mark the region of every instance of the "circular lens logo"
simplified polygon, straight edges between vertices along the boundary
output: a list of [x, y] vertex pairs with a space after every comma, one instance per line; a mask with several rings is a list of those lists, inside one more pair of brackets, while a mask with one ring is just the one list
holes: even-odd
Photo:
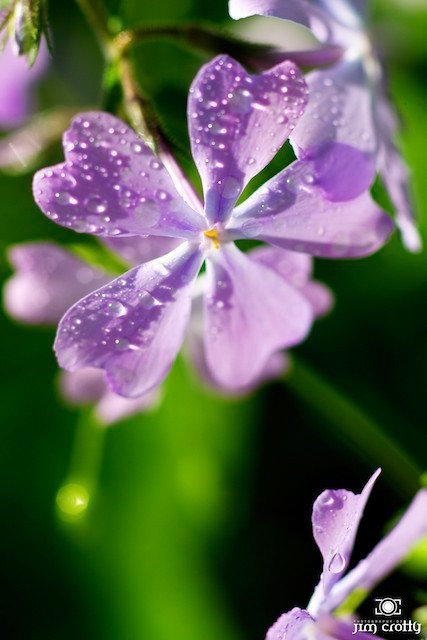
[[393, 598], [383, 598], [379, 599], [376, 599], [375, 615], [382, 616], [393, 616], [402, 615], [401, 606], [402, 602], [401, 599]]

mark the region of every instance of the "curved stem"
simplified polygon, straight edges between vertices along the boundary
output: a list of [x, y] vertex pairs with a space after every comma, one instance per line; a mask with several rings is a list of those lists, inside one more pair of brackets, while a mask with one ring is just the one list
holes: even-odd
[[364, 459], [368, 459], [375, 465], [383, 466], [398, 492], [407, 496], [412, 496], [419, 489], [422, 469], [412, 460], [411, 456], [398, 445], [388, 433], [360, 408], [334, 388], [329, 382], [308, 366], [298, 359], [294, 359], [290, 375], [286, 380], [288, 387], [320, 416], [325, 419], [325, 423], [334, 434], [338, 434], [347, 444], [352, 445], [355, 451]]

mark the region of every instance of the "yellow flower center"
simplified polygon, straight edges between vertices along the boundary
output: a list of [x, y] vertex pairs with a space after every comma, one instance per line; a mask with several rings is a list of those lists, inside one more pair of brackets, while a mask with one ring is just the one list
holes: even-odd
[[204, 232], [204, 235], [212, 241], [215, 249], [219, 249], [220, 245], [219, 238], [219, 234], [217, 230], [216, 229], [212, 229]]

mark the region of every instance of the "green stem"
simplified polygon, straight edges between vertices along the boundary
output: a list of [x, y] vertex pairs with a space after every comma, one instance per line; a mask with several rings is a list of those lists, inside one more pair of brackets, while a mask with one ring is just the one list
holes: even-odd
[[301, 399], [325, 420], [325, 424], [335, 435], [339, 435], [347, 444], [352, 445], [354, 449], [364, 460], [368, 459], [375, 465], [381, 465], [388, 474], [389, 479], [401, 494], [412, 496], [419, 489], [422, 470], [412, 459], [410, 455], [397, 444], [390, 435], [361, 409], [334, 388], [331, 384], [312, 369], [298, 359], [294, 359], [290, 375], [286, 382], [289, 388]]
[[102, 8], [97, 0], [75, 0], [87, 21], [93, 29], [97, 37], [99, 43], [106, 58], [110, 60], [112, 53], [112, 49], [111, 44], [113, 40], [107, 25], [107, 17], [103, 8]]
[[141, 40], [164, 38], [182, 42], [197, 50], [211, 54], [219, 54], [224, 53], [237, 58], [253, 56], [265, 56], [276, 52], [276, 48], [268, 45], [253, 43], [243, 40], [232, 34], [211, 25], [195, 24], [182, 24], [144, 25], [122, 33], [119, 37], [123, 46], [127, 48]]
[[97, 491], [106, 432], [107, 428], [98, 422], [93, 411], [82, 414], [77, 425], [69, 472], [57, 494], [56, 500], [61, 518], [72, 522], [81, 518], [96, 495]]

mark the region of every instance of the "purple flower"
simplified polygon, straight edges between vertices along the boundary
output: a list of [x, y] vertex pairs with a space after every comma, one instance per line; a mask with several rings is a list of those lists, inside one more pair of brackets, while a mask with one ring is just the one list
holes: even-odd
[[[221, 387], [244, 388], [260, 375], [271, 355], [304, 340], [313, 321], [313, 309], [301, 292], [268, 267], [240, 251], [233, 241], [247, 238], [265, 241], [286, 249], [328, 257], [355, 257], [373, 253], [386, 241], [392, 229], [391, 219], [378, 208], [367, 191], [354, 198], [354, 178], [347, 167], [363, 176], [366, 164], [364, 155], [344, 145], [335, 145], [319, 164], [314, 156], [293, 163], [236, 208], [236, 203], [248, 181], [269, 163], [303, 114], [308, 97], [304, 79], [293, 63], [285, 62], [259, 76], [249, 76], [241, 66], [226, 56], [221, 56], [202, 68], [190, 89], [188, 114], [192, 152], [204, 186], [205, 208], [196, 211], [182, 198], [162, 163], [130, 128], [109, 114], [99, 112], [79, 115], [64, 136], [66, 162], [35, 174], [34, 196], [41, 209], [55, 222], [78, 231], [109, 237], [151, 235], [178, 238], [184, 241], [171, 253], [135, 268], [80, 301], [66, 313], [59, 326], [55, 347], [60, 366], [71, 371], [85, 367], [104, 368], [110, 388], [123, 396], [136, 397], [159, 384], [166, 375], [183, 342], [191, 308], [192, 288], [206, 258], [204, 311], [204, 349], [208, 368]], [[337, 153], [342, 161], [336, 166], [333, 161]]]
[[[112, 275], [81, 260], [68, 251], [51, 243], [35, 242], [16, 246], [9, 250], [8, 257], [16, 272], [4, 286], [4, 303], [7, 310], [12, 317], [29, 324], [56, 324], [69, 307], [87, 294], [112, 280]], [[132, 400], [118, 396], [107, 388], [102, 371], [88, 368], [73, 372], [62, 372], [60, 384], [63, 395], [73, 404], [82, 404], [91, 403], [95, 405], [95, 413], [100, 421], [109, 425], [125, 417], [151, 408], [157, 404], [159, 399], [159, 388]], [[109, 248], [131, 265], [151, 259], [171, 249], [177, 244], [175, 240], [167, 238], [149, 238], [131, 237], [127, 238], [106, 239]]]
[[[327, 638], [343, 640], [354, 638], [354, 626], [348, 620], [333, 616], [333, 611], [338, 607], [357, 589], [366, 595], [404, 559], [411, 549], [427, 532], [427, 490], [423, 489], [418, 492], [404, 515], [387, 536], [375, 546], [372, 552], [345, 576], [353, 548], [358, 527], [367, 501], [380, 471], [379, 469], [367, 483], [361, 494], [355, 494], [346, 490], [326, 490], [314, 502], [312, 518], [313, 534], [323, 558], [323, 570], [320, 581], [314, 592], [307, 609], [295, 608], [281, 616], [267, 633], [266, 640], [297, 640], [308, 637], [318, 640], [323, 640]], [[370, 634], [358, 633], [358, 637], [373, 638]]]
[[25, 57], [15, 55], [11, 44], [9, 40], [0, 56], [0, 129], [10, 129], [23, 123], [30, 114], [33, 106], [32, 88], [34, 84], [45, 70], [48, 63], [48, 53], [46, 45], [43, 40], [37, 59], [33, 67], [29, 68]]
[[417, 231], [409, 195], [408, 182], [408, 170], [395, 145], [398, 121], [386, 94], [382, 68], [366, 28], [368, 2], [364, 0], [316, 0], [310, 3], [306, 0], [230, 0], [229, 7], [231, 17], [238, 19], [253, 15], [265, 15], [293, 21], [310, 28], [321, 42], [342, 48], [341, 60], [329, 68], [308, 73], [307, 80], [310, 91], [310, 100], [304, 116], [293, 133], [291, 140], [298, 157], [303, 158], [314, 149], [327, 148], [332, 143], [341, 142], [355, 147], [372, 159], [372, 174], [366, 173], [366, 185], [371, 181], [375, 170], [380, 173], [396, 210], [397, 222], [407, 248], [417, 252], [421, 247], [421, 240]]

